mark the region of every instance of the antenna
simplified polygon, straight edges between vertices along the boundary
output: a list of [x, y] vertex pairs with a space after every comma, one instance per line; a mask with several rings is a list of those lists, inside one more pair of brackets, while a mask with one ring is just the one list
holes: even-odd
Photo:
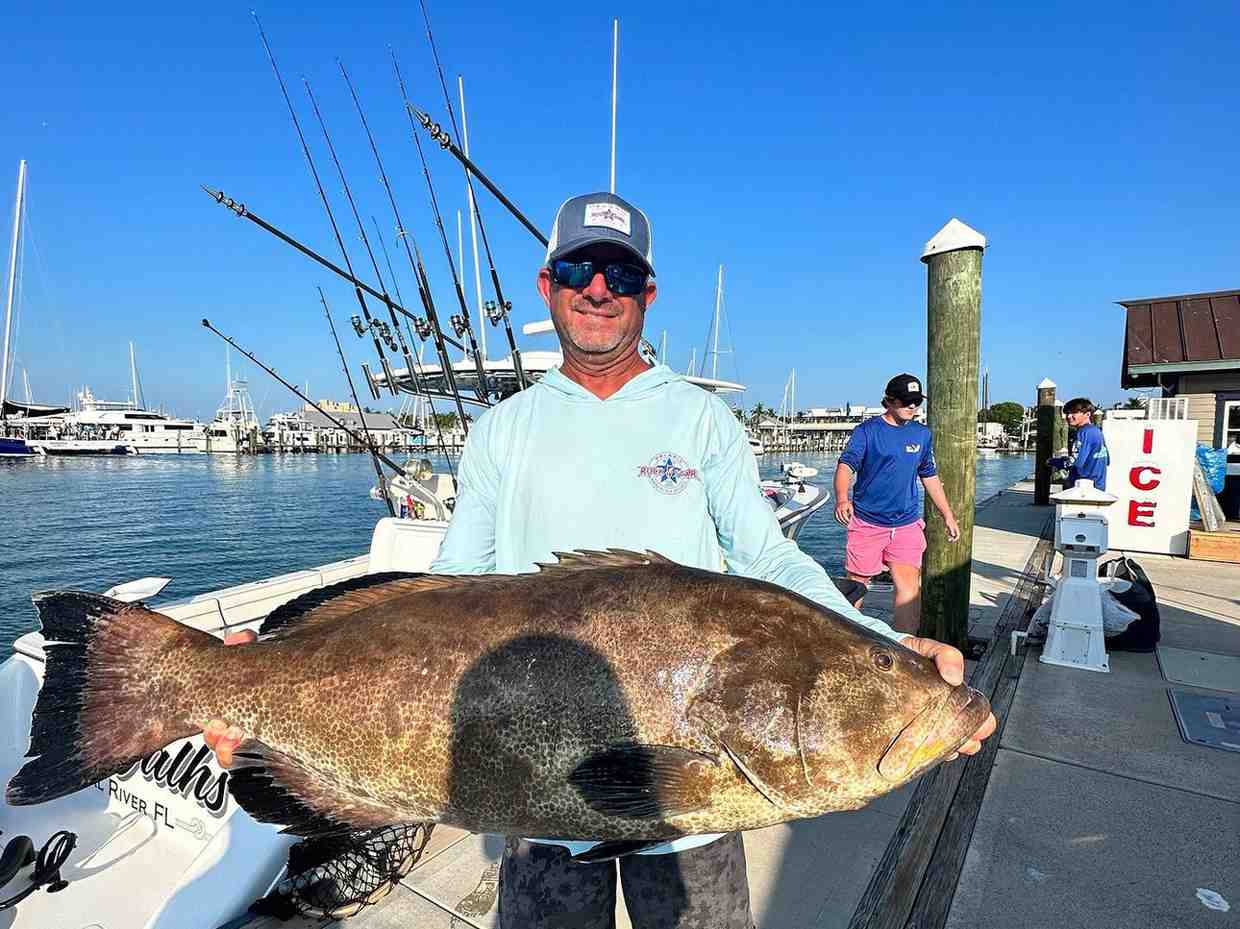
[[[475, 282], [476, 302], [479, 319], [483, 319], [485, 308], [483, 303], [477, 235], [477, 211], [472, 184], [469, 179], [468, 168], [465, 174], [470, 223]], [[470, 148], [467, 118], [463, 86], [463, 77], [458, 74], [458, 87], [461, 116], [461, 139], [464, 153], [468, 158]], [[483, 360], [487, 360], [487, 351], [486, 326], [480, 323], [480, 346]]]
[[616, 17], [613, 21], [613, 58], [612, 83], [611, 134], [610, 187], [610, 192], [614, 195], [616, 187], [615, 179], [616, 175], [616, 121], [617, 99], [618, 55], [618, 27], [619, 21]]

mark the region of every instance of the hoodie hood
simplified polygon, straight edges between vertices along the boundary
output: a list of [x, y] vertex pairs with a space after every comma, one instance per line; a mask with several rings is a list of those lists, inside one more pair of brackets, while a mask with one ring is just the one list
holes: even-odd
[[564, 375], [558, 365], [549, 369], [538, 384], [550, 390], [565, 401], [588, 403], [610, 403], [641, 400], [653, 395], [670, 382], [683, 380], [682, 376], [663, 364], [657, 364], [630, 380], [614, 394], [603, 401], [584, 387]]

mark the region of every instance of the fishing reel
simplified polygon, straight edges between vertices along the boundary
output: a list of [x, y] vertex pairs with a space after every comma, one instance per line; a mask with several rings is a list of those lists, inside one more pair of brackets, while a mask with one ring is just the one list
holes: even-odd
[[414, 329], [420, 340], [424, 342], [428, 340], [432, 335], [432, 327], [426, 319], [419, 317], [413, 317], [412, 321]]
[[350, 316], [350, 321], [357, 336], [360, 338], [364, 336], [366, 332], [366, 326], [362, 321], [361, 317], [357, 315]]
[[391, 331], [389, 324], [380, 320], [374, 320], [371, 327], [376, 329], [380, 338], [389, 349], [390, 351], [395, 352], [398, 350], [398, 345], [396, 340]]
[[489, 300], [484, 303], [484, 310], [488, 318], [493, 326], [497, 326], [500, 322], [511, 310], [512, 306], [511, 301], [505, 301], [502, 307], [494, 300]]
[[450, 318], [451, 325], [458, 339], [464, 339], [469, 330], [467, 325], [462, 315], [458, 314], [454, 314]]

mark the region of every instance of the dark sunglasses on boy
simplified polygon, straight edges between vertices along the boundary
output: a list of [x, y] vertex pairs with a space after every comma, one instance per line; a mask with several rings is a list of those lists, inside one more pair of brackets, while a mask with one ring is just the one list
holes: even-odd
[[616, 261], [603, 263], [588, 259], [577, 261], [558, 259], [550, 263], [551, 275], [556, 284], [574, 289], [582, 289], [589, 286], [595, 274], [602, 274], [610, 291], [617, 296], [635, 296], [641, 294], [647, 285], [648, 275], [644, 269], [636, 264]]

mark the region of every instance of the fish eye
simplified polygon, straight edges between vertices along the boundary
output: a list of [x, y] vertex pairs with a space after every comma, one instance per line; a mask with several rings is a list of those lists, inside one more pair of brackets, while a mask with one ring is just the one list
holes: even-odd
[[890, 671], [894, 665], [894, 659], [890, 652], [877, 647], [872, 650], [872, 656], [874, 664], [880, 671]]

